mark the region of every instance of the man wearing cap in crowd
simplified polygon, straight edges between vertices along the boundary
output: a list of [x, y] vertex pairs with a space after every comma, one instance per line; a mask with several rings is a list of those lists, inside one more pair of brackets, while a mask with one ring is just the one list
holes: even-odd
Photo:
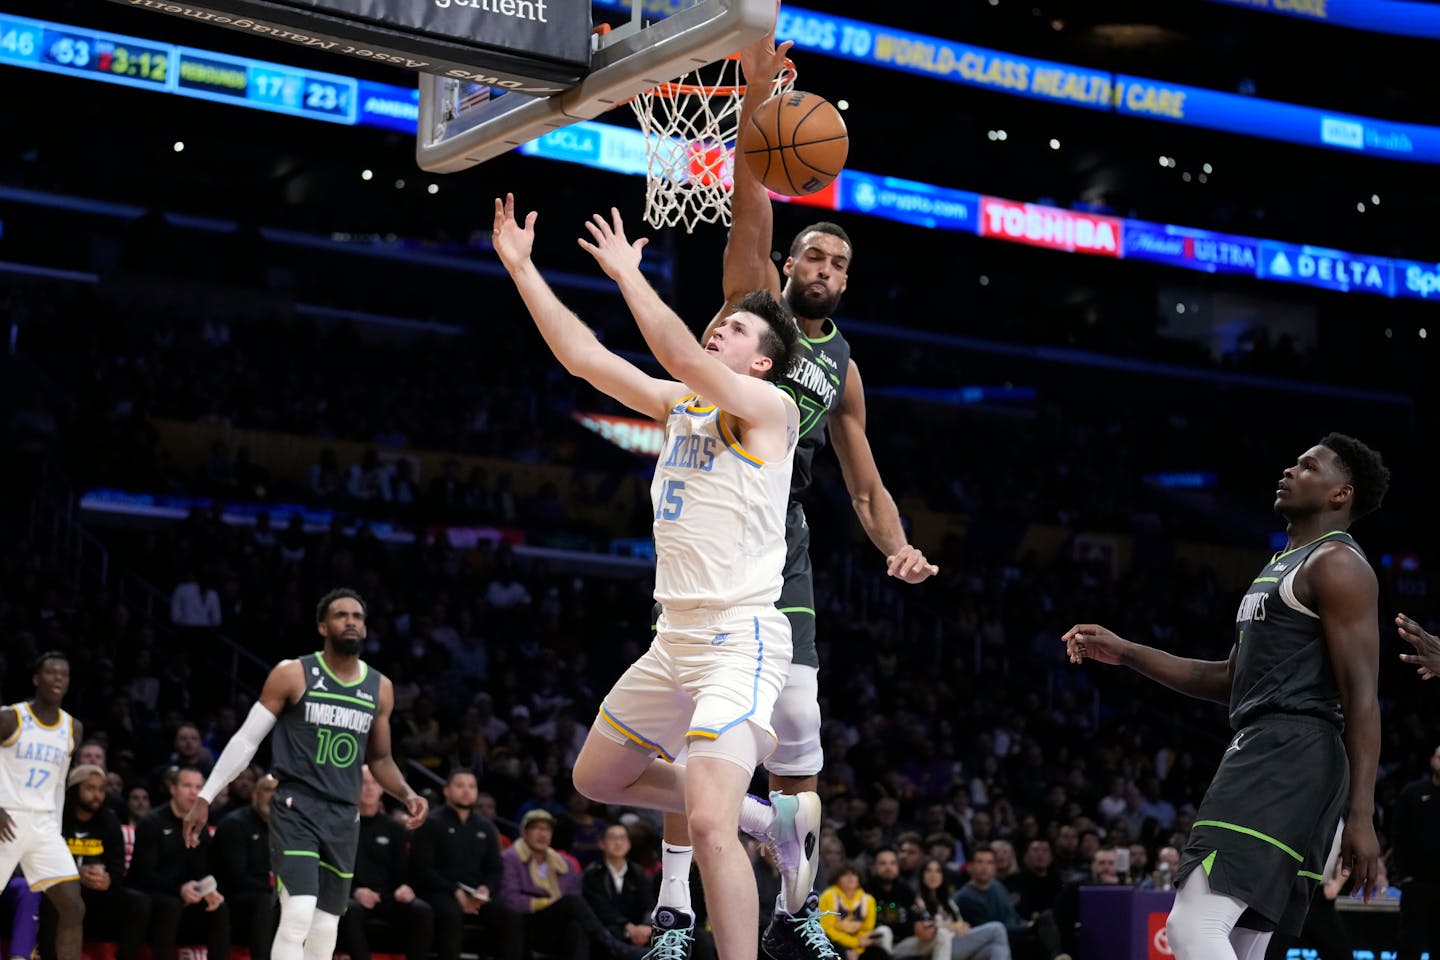
[[555, 818], [548, 810], [537, 808], [527, 812], [521, 820], [521, 836], [501, 856], [501, 895], [512, 909], [524, 915], [527, 944], [531, 949], [569, 958], [589, 958], [592, 943], [611, 956], [622, 958], [641, 958], [647, 950], [618, 938], [604, 926], [582, 895], [581, 867], [573, 857], [551, 847]]
[[151, 911], [150, 898], [125, 884], [125, 843], [120, 820], [106, 804], [107, 788], [106, 772], [100, 764], [82, 763], [72, 768], [67, 779], [67, 796], [62, 822], [62, 835], [77, 864], [85, 909], [84, 936], [87, 941], [114, 941], [118, 943], [117, 960], [135, 960], [146, 933]]

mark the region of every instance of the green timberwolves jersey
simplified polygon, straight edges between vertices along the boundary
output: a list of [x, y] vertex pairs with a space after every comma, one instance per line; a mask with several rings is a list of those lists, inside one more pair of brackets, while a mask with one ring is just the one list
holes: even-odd
[[800, 334], [793, 361], [779, 384], [796, 403], [800, 412], [799, 440], [794, 457], [790, 496], [795, 500], [810, 487], [814, 453], [826, 444], [826, 424], [828, 413], [839, 403], [844, 390], [850, 358], [850, 347], [833, 320], [827, 320], [824, 325], [829, 330], [814, 340]]
[[287, 707], [279, 717], [272, 738], [273, 774], [282, 783], [293, 783], [339, 803], [358, 804], [369, 733], [376, 712], [382, 675], [361, 661], [361, 679], [351, 684], [342, 683], [331, 671], [320, 652], [299, 658], [307, 688], [299, 701]]
[[1294, 586], [1297, 572], [1316, 549], [1329, 542], [1342, 543], [1364, 555], [1349, 533], [1335, 531], [1307, 544], [1273, 556], [1254, 581], [1241, 602], [1237, 615], [1236, 657], [1229, 712], [1232, 728], [1238, 730], [1264, 714], [1279, 713], [1311, 715], [1343, 727], [1339, 693], [1318, 613], [1297, 599]]

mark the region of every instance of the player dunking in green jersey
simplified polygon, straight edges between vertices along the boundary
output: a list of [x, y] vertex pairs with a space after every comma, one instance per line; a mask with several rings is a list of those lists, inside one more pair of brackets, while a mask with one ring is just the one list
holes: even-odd
[[273, 774], [279, 782], [271, 803], [270, 834], [271, 862], [281, 900], [281, 914], [272, 950], [273, 960], [330, 960], [337, 939], [339, 918], [347, 904], [356, 855], [363, 765], [368, 764], [379, 785], [406, 805], [411, 830], [425, 819], [428, 803], [408, 786], [390, 754], [390, 722], [393, 700], [392, 682], [358, 658], [366, 634], [364, 601], [352, 590], [339, 589], [324, 596], [317, 607], [317, 628], [324, 642], [322, 651], [280, 663], [273, 669], [247, 719], [226, 746], [184, 823], [185, 842], [193, 847], [207, 822], [209, 807], [216, 794], [249, 764], [262, 740], [272, 731]]
[[1373, 823], [1374, 787], [1380, 740], [1377, 688], [1379, 643], [1376, 576], [1348, 531], [1352, 523], [1380, 506], [1390, 478], [1378, 454], [1351, 437], [1333, 433], [1303, 453], [1279, 480], [1273, 506], [1287, 521], [1288, 545], [1262, 568], [1239, 605], [1234, 646], [1227, 661], [1191, 660], [1127, 641], [1098, 625], [1076, 625], [1062, 637], [1071, 660], [1123, 664], [1181, 693], [1227, 703], [1234, 735], [1202, 802], [1178, 872], [1180, 891], [1167, 925], [1169, 945], [1180, 960], [1261, 960], [1274, 930], [1298, 936], [1344, 815], [1339, 866], [1366, 895], [1376, 875], [1379, 847]]

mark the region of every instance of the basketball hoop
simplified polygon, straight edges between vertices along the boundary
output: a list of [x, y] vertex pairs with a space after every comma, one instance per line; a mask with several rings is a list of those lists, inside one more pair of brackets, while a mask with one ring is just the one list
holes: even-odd
[[[638, 95], [629, 101], [646, 138], [647, 178], [645, 221], [657, 228], [683, 224], [688, 233], [700, 222], [731, 224], [730, 195], [733, 183], [733, 146], [737, 133], [741, 101], [747, 91], [737, 53]], [[793, 90], [796, 74], [795, 66], [787, 57], [784, 68], [772, 82], [771, 96]]]

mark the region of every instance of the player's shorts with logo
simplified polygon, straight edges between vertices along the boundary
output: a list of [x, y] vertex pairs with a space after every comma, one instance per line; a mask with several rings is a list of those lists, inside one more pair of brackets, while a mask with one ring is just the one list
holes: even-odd
[[1226, 749], [1217, 772], [1201, 804], [1177, 874], [1180, 884], [1197, 868], [1206, 871], [1211, 889], [1243, 901], [1250, 907], [1237, 924], [1249, 929], [1299, 935], [1316, 885], [1320, 881], [1349, 791], [1349, 764], [1340, 731], [1329, 720], [1294, 714], [1269, 714], [1243, 727]]
[[341, 915], [347, 905], [356, 860], [359, 832], [359, 805], [342, 804], [320, 796], [297, 783], [284, 782], [277, 787], [272, 798], [269, 837], [272, 868], [277, 880], [277, 888], [295, 896], [317, 896], [317, 910]]
[[40, 891], [64, 881], [78, 879], [76, 862], [62, 836], [59, 822], [53, 813], [18, 809], [6, 811], [11, 817], [14, 840], [0, 842], [0, 878], [7, 882], [18, 864], [30, 889]]
[[773, 606], [761, 607], [748, 606], [661, 614], [651, 646], [622, 676], [606, 696], [600, 709], [601, 726], [616, 742], [627, 741], [674, 762], [691, 737], [714, 739], [741, 723], [750, 722], [774, 739], [771, 712], [789, 673], [791, 650], [788, 622]]

